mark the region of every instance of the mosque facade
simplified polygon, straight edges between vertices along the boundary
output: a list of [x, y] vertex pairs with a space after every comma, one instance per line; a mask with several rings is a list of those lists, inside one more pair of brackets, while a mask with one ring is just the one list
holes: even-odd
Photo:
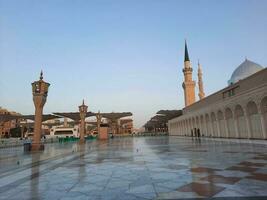
[[196, 131], [202, 136], [208, 137], [229, 138], [264, 139], [267, 139], [267, 69], [254, 62], [247, 59], [236, 68], [228, 82], [228, 86], [206, 97], [205, 97], [201, 66], [198, 63], [198, 78], [199, 100], [195, 102], [195, 83], [192, 79], [192, 75], [193, 69], [190, 63], [187, 45], [185, 45], [185, 60], [183, 72], [184, 74], [184, 81], [183, 86], [185, 98], [185, 107], [183, 108], [182, 115], [168, 121], [169, 135], [192, 136]]

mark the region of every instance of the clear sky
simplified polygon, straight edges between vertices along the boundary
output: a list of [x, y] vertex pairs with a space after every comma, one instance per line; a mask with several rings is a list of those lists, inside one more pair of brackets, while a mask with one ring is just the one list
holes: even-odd
[[194, 78], [196, 79], [197, 59], [200, 59], [203, 69], [205, 92], [210, 94], [226, 86], [231, 73], [240, 63], [244, 61], [245, 57], [267, 67], [267, 0], [212, 0], [208, 1], [154, 0], [56, 0], [37, 1], [33, 0], [0, 0], [0, 106], [25, 114], [30, 114], [34, 113], [31, 90], [31, 82], [38, 79], [42, 68], [44, 72], [44, 80], [51, 84], [46, 105], [44, 109], [44, 113], [70, 111], [77, 111], [83, 97], [92, 112], [133, 111], [135, 127], [140, 127], [157, 111], [161, 109], [181, 109], [184, 104], [183, 90], [181, 85], [183, 81], [182, 71], [184, 55], [184, 39], [187, 39], [190, 58], [194, 71]]

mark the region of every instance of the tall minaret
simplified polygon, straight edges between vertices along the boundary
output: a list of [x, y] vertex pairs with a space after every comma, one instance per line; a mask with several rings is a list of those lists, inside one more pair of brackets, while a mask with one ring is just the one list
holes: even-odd
[[202, 71], [201, 66], [198, 60], [198, 81], [199, 93], [198, 95], [200, 100], [204, 98], [205, 96], [203, 83], [202, 76]]
[[193, 104], [195, 101], [195, 81], [192, 80], [192, 74], [193, 70], [190, 63], [188, 51], [187, 46], [186, 40], [185, 42], [185, 49], [184, 66], [183, 72], [184, 74], [184, 80], [183, 85], [182, 85], [184, 90], [185, 106], [187, 106]]

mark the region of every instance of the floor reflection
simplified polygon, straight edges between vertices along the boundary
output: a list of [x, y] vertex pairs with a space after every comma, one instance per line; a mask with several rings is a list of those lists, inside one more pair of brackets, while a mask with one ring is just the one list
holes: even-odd
[[[44, 152], [28, 154], [21, 153], [19, 157], [20, 162], [19, 166], [14, 156], [18, 156], [18, 152], [9, 152], [10, 160], [4, 165], [5, 169], [0, 166], [0, 199], [129, 199], [169, 199], [231, 197], [267, 197], [267, 161], [266, 144], [256, 145], [252, 142], [232, 142], [215, 139], [197, 139], [174, 137], [163, 137], [140, 137], [134, 138], [130, 137], [120, 138], [104, 141], [90, 141], [83, 145], [77, 143], [53, 144], [48, 144]], [[0, 154], [0, 160], [7, 159]]]

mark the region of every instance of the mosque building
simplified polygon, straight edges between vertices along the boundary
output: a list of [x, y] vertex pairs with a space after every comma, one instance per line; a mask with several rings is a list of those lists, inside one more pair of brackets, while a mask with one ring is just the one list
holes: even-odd
[[236, 68], [232, 74], [228, 82], [228, 86], [206, 97], [205, 98], [204, 87], [202, 77], [202, 70], [200, 65], [198, 62], [198, 78], [199, 100], [195, 101], [195, 91], [196, 83], [192, 78], [193, 69], [190, 62], [187, 45], [185, 42], [185, 55], [183, 72], [184, 74], [184, 81], [182, 85], [184, 90], [185, 106], [182, 111], [182, 115], [168, 121], [169, 134], [174, 135], [189, 136], [197, 130], [201, 136], [211, 137], [230, 138], [264, 139], [267, 139], [267, 69], [258, 64], [247, 59]]

